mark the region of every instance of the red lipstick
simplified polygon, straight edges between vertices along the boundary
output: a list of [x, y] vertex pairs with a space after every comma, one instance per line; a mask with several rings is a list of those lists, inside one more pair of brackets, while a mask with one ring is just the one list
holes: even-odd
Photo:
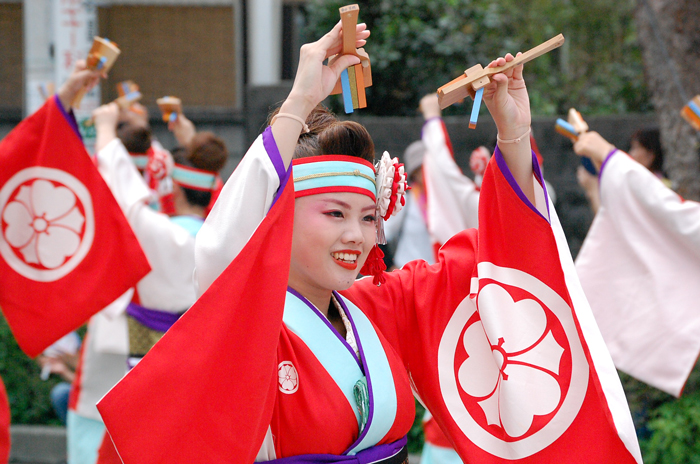
[[339, 253], [355, 255], [358, 259], [362, 252], [355, 250], [340, 250], [332, 253], [331, 256], [335, 263], [344, 268], [350, 270], [356, 270], [358, 266], [357, 260], [354, 262], [347, 262], [336, 258], [333, 254]]

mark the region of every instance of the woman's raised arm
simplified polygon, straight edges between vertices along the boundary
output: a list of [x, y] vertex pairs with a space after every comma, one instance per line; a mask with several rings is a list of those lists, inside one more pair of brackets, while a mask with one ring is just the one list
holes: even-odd
[[[331, 93], [342, 71], [348, 67], [360, 63], [359, 58], [353, 55], [343, 55], [329, 65], [323, 63], [326, 59], [342, 51], [342, 28], [339, 21], [333, 29], [316, 42], [303, 45], [301, 49], [299, 63], [292, 90], [280, 109], [279, 115], [293, 115], [304, 121], [313, 109]], [[290, 166], [300, 132], [303, 128], [301, 122], [289, 117], [277, 117], [274, 122], [272, 128], [274, 138], [286, 168]], [[370, 34], [364, 23], [356, 25], [356, 48], [362, 47], [365, 43]]]
[[[491, 82], [484, 89], [483, 99], [489, 110], [496, 124], [498, 131], [497, 144], [506, 162], [511, 173], [523, 192], [534, 205], [535, 203], [530, 135], [531, 116], [529, 98], [523, 75], [523, 65], [518, 65], [502, 73], [493, 75]], [[491, 62], [488, 67], [495, 67], [502, 66], [514, 59], [514, 55], [508, 54]]]

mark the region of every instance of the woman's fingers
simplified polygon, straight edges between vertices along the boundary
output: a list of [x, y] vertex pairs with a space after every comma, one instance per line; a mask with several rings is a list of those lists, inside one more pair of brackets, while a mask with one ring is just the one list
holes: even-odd
[[360, 63], [360, 59], [354, 55], [342, 55], [331, 64], [330, 63], [329, 68], [334, 72], [336, 76], [340, 76], [342, 71], [350, 66]]
[[[366, 23], [361, 23], [356, 26], [356, 37], [355, 48], [359, 48], [363, 47], [366, 43], [366, 39], [370, 36], [370, 32], [367, 28]], [[342, 35], [343, 33], [341, 26], [339, 33], [339, 35], [336, 42], [333, 43], [332, 46], [326, 48], [326, 58], [338, 54], [342, 51], [343, 47]]]
[[507, 76], [502, 73], [494, 75], [491, 79], [493, 84], [495, 84], [495, 88], [493, 92], [493, 99], [498, 103], [502, 103], [506, 99], [508, 94], [509, 80]]
[[[520, 64], [522, 65], [515, 66], [513, 69], [512, 77], [515, 79], [522, 80], [523, 78], [523, 73], [524, 65]], [[522, 55], [522, 52], [518, 52], [515, 57]]]
[[336, 42], [340, 42], [340, 34], [342, 30], [342, 24], [340, 20], [335, 26], [315, 43], [321, 47], [328, 49], [337, 45]]
[[[505, 57], [500, 57], [492, 61], [487, 67], [490, 68], [505, 66], [508, 63], [512, 62], [516, 57], [509, 53], [504, 56]], [[508, 78], [521, 79], [523, 78], [523, 65], [519, 65], [507, 70], [502, 73]], [[523, 54], [519, 52], [516, 56]]]

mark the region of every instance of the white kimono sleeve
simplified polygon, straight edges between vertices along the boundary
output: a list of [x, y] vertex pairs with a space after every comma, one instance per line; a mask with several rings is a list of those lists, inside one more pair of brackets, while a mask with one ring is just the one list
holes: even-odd
[[453, 157], [443, 122], [440, 118], [432, 118], [425, 122], [421, 138], [428, 149], [424, 160], [424, 171], [427, 194], [428, 208], [428, 226], [432, 239], [439, 244], [443, 244], [453, 236], [463, 230], [478, 227], [478, 215], [479, 193], [473, 181], [463, 174]]
[[187, 230], [172, 222], [167, 215], [156, 212], [146, 204], [150, 191], [130, 159], [127, 151], [119, 139], [115, 139], [97, 153], [99, 169], [124, 213], [149, 261], [152, 269], [136, 286], [138, 291], [141, 304], [146, 307], [159, 310], [179, 313], [189, 308], [197, 298], [192, 277], [194, 266], [194, 238]]
[[576, 267], [582, 285], [617, 368], [655, 387], [678, 397], [700, 352], [700, 314], [697, 310], [700, 287], [692, 282], [700, 273], [700, 204], [682, 199], [645, 168], [621, 151], [609, 156], [601, 170], [601, 205], [576, 261]]
[[[635, 203], [644, 211], [655, 224], [663, 228], [677, 240], [689, 249], [700, 260], [700, 203], [684, 200], [670, 189], [653, 174], [624, 153], [618, 151], [610, 157], [600, 170], [605, 173], [601, 175], [601, 206], [625, 214], [622, 209]], [[626, 220], [633, 221], [641, 220], [641, 217], [630, 210], [630, 217]]]
[[197, 236], [195, 251], [196, 270], [195, 277], [198, 288], [198, 294], [202, 294], [234, 259], [251, 237], [267, 213], [277, 196], [280, 185], [286, 180], [289, 173], [285, 168], [269, 126], [255, 141], [224, 186], [218, 199]]

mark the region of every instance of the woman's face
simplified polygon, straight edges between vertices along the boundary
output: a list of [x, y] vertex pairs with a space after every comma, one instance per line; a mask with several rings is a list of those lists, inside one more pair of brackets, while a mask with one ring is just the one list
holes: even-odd
[[647, 149], [643, 146], [636, 140], [632, 140], [629, 155], [638, 162], [648, 169], [650, 169], [654, 161], [655, 156], [653, 152]]
[[364, 263], [370, 250], [375, 245], [376, 231], [375, 203], [368, 196], [358, 193], [343, 192], [313, 195], [297, 198], [295, 202], [294, 224], [289, 285], [306, 297], [329, 292], [333, 290], [344, 290], [352, 285]]

